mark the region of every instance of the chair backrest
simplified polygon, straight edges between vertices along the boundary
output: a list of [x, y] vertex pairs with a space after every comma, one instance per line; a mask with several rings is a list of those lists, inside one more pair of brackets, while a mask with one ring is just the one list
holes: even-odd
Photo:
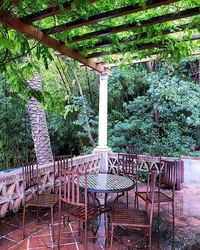
[[139, 154], [139, 149], [137, 145], [133, 145], [127, 144], [126, 147], [126, 153], [129, 154]]
[[[54, 170], [55, 176], [59, 176], [60, 174], [59, 172], [61, 168], [63, 168], [68, 169], [69, 167], [69, 159], [72, 159], [72, 156], [70, 155], [62, 155], [58, 156], [55, 156], [54, 159]], [[72, 164], [71, 165], [72, 167]]]
[[[72, 155], [61, 155], [59, 156], [55, 156], [54, 159], [54, 179], [53, 182], [54, 180], [53, 186], [55, 191], [56, 187], [56, 180], [58, 180], [60, 176], [61, 169], [71, 169], [73, 165], [72, 160], [73, 162], [72, 157]], [[70, 167], [69, 164], [69, 159], [71, 162]]]
[[64, 180], [63, 185], [63, 190], [62, 192], [61, 185], [60, 183], [59, 195], [60, 199], [64, 202], [68, 204], [71, 204], [79, 206], [85, 206], [85, 211], [86, 215], [85, 215], [87, 218], [87, 203], [88, 199], [87, 194], [87, 173], [81, 173], [77, 171], [74, 171], [66, 169], [62, 169], [60, 173], [60, 179], [62, 176]]
[[119, 153], [118, 156], [118, 174], [121, 175], [126, 176], [136, 181], [137, 180], [138, 162], [137, 158], [137, 154], [125, 154]]
[[35, 188], [35, 191], [38, 192], [39, 190], [39, 180], [38, 163], [35, 161], [30, 161], [32, 162], [27, 162], [23, 164], [22, 163], [22, 168], [23, 180], [25, 187], [24, 186], [24, 191], [25, 191], [30, 188]]
[[152, 225], [153, 215], [154, 201], [156, 185], [156, 179], [158, 174], [157, 171], [151, 170], [149, 171], [148, 172], [147, 186], [146, 193], [146, 201], [145, 208], [148, 214], [149, 214], [150, 224], [151, 225]]
[[181, 165], [182, 161], [177, 159], [173, 160], [165, 160], [163, 161], [164, 165], [163, 172], [162, 183], [163, 183], [167, 186], [172, 189], [173, 193], [174, 193], [177, 182], [179, 178], [180, 170]]

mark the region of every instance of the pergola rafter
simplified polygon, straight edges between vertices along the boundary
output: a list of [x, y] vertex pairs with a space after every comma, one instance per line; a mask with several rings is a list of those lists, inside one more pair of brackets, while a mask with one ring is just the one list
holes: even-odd
[[131, 24], [123, 24], [125, 25], [116, 26], [101, 30], [85, 34], [81, 36], [76, 36], [69, 41], [72, 43], [74, 43], [94, 38], [100, 38], [105, 37], [109, 35], [121, 32], [128, 31], [139, 28], [148, 27], [153, 25], [158, 24], [164, 23], [169, 21], [173, 21], [178, 19], [185, 18], [193, 16], [198, 15], [200, 14], [200, 7], [197, 7], [185, 10], [175, 13], [166, 14], [161, 16], [154, 17], [150, 19], [140, 22], [140, 24], [135, 23]]
[[[133, 5], [122, 3], [118, 5], [109, 6], [108, 11], [104, 8], [100, 9], [100, 1], [96, 0], [89, 0], [89, 4], [94, 4], [94, 8], [100, 13], [87, 16], [89, 18], [78, 18], [74, 20], [74, 13], [70, 12], [73, 10], [71, 6], [73, 0], [68, 0], [63, 4], [63, 8], [54, 5], [40, 10], [35, 7], [36, 12], [27, 15], [23, 17], [19, 17], [10, 12], [0, 8], [0, 22], [5, 26], [13, 29], [26, 35], [29, 39], [31, 38], [45, 44], [48, 48], [52, 48], [57, 51], [99, 72], [105, 72], [105, 67], [100, 63], [90, 60], [92, 58], [119, 53], [125, 53], [134, 49], [137, 51], [154, 48], [159, 48], [164, 49], [167, 47], [163, 36], [183, 31], [188, 28], [193, 29], [198, 28], [198, 21], [193, 24], [189, 17], [200, 15], [200, 6], [196, 4], [186, 7], [188, 5], [183, 5], [183, 10], [175, 13], [171, 13], [174, 7], [179, 6], [182, 0], [147, 0], [145, 8], [137, 4]], [[32, 24], [32, 23], [55, 15], [58, 22], [63, 22], [65, 15], [74, 21], [55, 26], [54, 22], [48, 24], [49, 28], [42, 28]], [[154, 38], [157, 40], [149, 38], [149, 32], [142, 28], [148, 27], [156, 30], [156, 24], [165, 24], [166, 22], [178, 20], [178, 19], [188, 18], [187, 19], [171, 28], [167, 25], [155, 32]], [[131, 14], [141, 12], [142, 17], [140, 22], [136, 22], [130, 23], [130, 19], [125, 17]], [[78, 29], [71, 33], [66, 33], [66, 38], [64, 31], [70, 31], [81, 27], [84, 29], [85, 25], [93, 32], [86, 33], [83, 31], [82, 35], [77, 33], [81, 30]], [[143, 18], [144, 11], [151, 9], [156, 10], [154, 16], [148, 19]], [[103, 21], [120, 17], [120, 22], [123, 25], [116, 25], [115, 19], [109, 26], [106, 22], [106, 28]], [[166, 10], [160, 17], [156, 12], [158, 7], [166, 6], [173, 7]], [[97, 24], [101, 22], [97, 31], [93, 31], [95, 27], [90, 24]], [[199, 35], [191, 37], [191, 41], [199, 39]], [[77, 17], [79, 10], [78, 5], [75, 12]], [[120, 32], [127, 32], [122, 37]], [[0, 0], [1, 7], [5, 1]], [[109, 49], [110, 46], [117, 46], [113, 49]], [[108, 48], [104, 52], [100, 48]], [[174, 5], [177, 1], [179, 5]], [[63, 14], [60, 19], [59, 14]], [[89, 55], [87, 50], [91, 51]], [[41, 22], [41, 26], [45, 23]], [[146, 39], [145, 43], [142, 39]], [[69, 45], [65, 45], [66, 41]], [[18, 0], [12, 2], [19, 2]]]
[[[29, 23], [29, 24], [36, 21], [49, 17], [55, 15], [61, 14], [63, 11], [62, 9], [57, 6], [53, 6], [40, 11], [34, 13], [20, 18], [21, 21], [25, 23]], [[69, 1], [65, 1], [67, 2], [63, 4], [63, 8], [66, 12], [67, 11], [71, 10], [71, 5], [72, 1], [71, 0]], [[89, 3], [93, 3], [97, 1], [98, 0], [88, 0]]]
[[[151, 42], [149, 43], [135, 44], [134, 47], [135, 45], [135, 50], [138, 51], [149, 49], [156, 48], [162, 48], [166, 47], [167, 44], [162, 42], [155, 43]], [[107, 55], [117, 54], [121, 52], [119, 48], [118, 52], [117, 50], [106, 51], [93, 53], [89, 54], [86, 58], [95, 58]], [[192, 36], [190, 39], [192, 41], [198, 40], [200, 39], [200, 35], [195, 35], [197, 36]], [[188, 39], [182, 39], [184, 40], [180, 40], [183, 41], [187, 41]], [[181, 41], [176, 41], [179, 42]]]
[[13, 15], [7, 11], [1, 10], [0, 13], [0, 22], [2, 22], [7, 27], [15, 29], [15, 30], [25, 34], [28, 37], [30, 37], [45, 44], [48, 48], [52, 48], [57, 51], [64, 55], [68, 56], [99, 72], [104, 72], [105, 70], [103, 66], [96, 63], [92, 61], [87, 59], [77, 52], [66, 46], [64, 43], [57, 40], [49, 36], [45, 36], [42, 31], [31, 25], [23, 23], [23, 22]]
[[[45, 33], [52, 34], [60, 32], [65, 31], [84, 26], [99, 22], [118, 17], [138, 12], [143, 10], [143, 8], [137, 4], [136, 5], [132, 5], [113, 10], [107, 12], [96, 14], [98, 15], [90, 16], [87, 20], [81, 19], [80, 19], [67, 23], [52, 27], [45, 29], [41, 30]], [[166, 5], [177, 2], [179, 0], [152, 0], [147, 2], [146, 6], [145, 10], [146, 10], [160, 6]]]
[[[142, 32], [144, 33], [136, 34], [136, 36], [130, 37], [125, 37], [121, 39], [118, 40], [119, 45], [120, 44], [124, 44], [137, 41], [138, 42], [143, 39], [145, 39], [149, 37], [148, 33], [146, 32]], [[93, 50], [95, 49], [109, 47], [115, 45], [115, 43], [110, 39], [104, 39], [103, 41], [95, 43], [95, 44], [88, 46], [87, 45], [87, 50]], [[187, 24], [185, 24], [169, 29], [160, 30], [159, 33], [162, 35], [167, 35], [171, 34], [185, 30], [188, 26]], [[78, 46], [76, 51], [80, 51], [84, 49], [84, 46]], [[190, 28], [191, 29], [196, 29], [197, 27], [197, 25], [196, 24], [192, 24]]]
[[[160, 48], [154, 51], [150, 50], [149, 54], [159, 58], [159, 55], [164, 54], [170, 57], [173, 53], [161, 53], [166, 50], [166, 46], [164, 38], [158, 36], [155, 44], [155, 39], [149, 39], [147, 29], [154, 31], [153, 25], [158, 24], [163, 24], [170, 21], [187, 18], [184, 22], [177, 22], [179, 27], [186, 21], [191, 28], [191, 16], [195, 16], [200, 14], [200, 4], [194, 1], [186, 3], [182, 0], [147, 0], [146, 9], [138, 5], [130, 6], [131, 0], [127, 1], [117, 1], [114, 3], [108, 0], [95, 1], [96, 0], [87, 0], [91, 3], [95, 3], [93, 11], [95, 9], [100, 13], [96, 14], [86, 13], [86, 8], [82, 13], [82, 8], [71, 9], [72, 0], [67, 1], [62, 5], [65, 12], [57, 6], [51, 7], [41, 1], [34, 5], [34, 13], [31, 13], [31, 8], [26, 11], [31, 14], [21, 17], [20, 10], [24, 11], [24, 4], [19, 4], [19, 7], [13, 8], [13, 13], [9, 12], [2, 8], [4, 1], [0, 0], [1, 7], [0, 10], [0, 21], [6, 28], [15, 30], [22, 33], [27, 37], [35, 40], [61, 53], [100, 73], [99, 90], [99, 114], [98, 145], [93, 152], [101, 154], [101, 171], [107, 172], [108, 168], [108, 152], [110, 152], [107, 142], [107, 122], [108, 100], [108, 72], [106, 66], [103, 65], [102, 61], [99, 63], [92, 60], [90, 58], [119, 53], [126, 53], [128, 50], [132, 52], [129, 57], [137, 59], [135, 52], [146, 49]], [[110, 44], [98, 44], [100, 38], [106, 38], [107, 40], [118, 40], [122, 43], [125, 42], [122, 37], [126, 37], [129, 42], [134, 44], [126, 44], [121, 51], [120, 46], [106, 51], [99, 49], [97, 53], [92, 52], [87, 56], [82, 55], [88, 53], [83, 46], [88, 43], [91, 45], [95, 43], [99, 46], [107, 46]], [[142, 32], [141, 38], [148, 38], [146, 43], [137, 43], [129, 38]], [[163, 28], [163, 36], [171, 33], [169, 27], [166, 23]], [[198, 36], [192, 36], [189, 40], [195, 40], [200, 38], [199, 34]], [[140, 15], [134, 15], [129, 18], [125, 16], [139, 12]], [[80, 19], [85, 13], [88, 16], [87, 20]], [[166, 4], [169, 8], [155, 8]], [[181, 11], [174, 13], [176, 7], [180, 8]], [[112, 18], [117, 18], [111, 22], [105, 21]], [[39, 6], [45, 6], [46, 9], [39, 9]], [[27, 0], [22, 0], [27, 7]], [[44, 22], [43, 19], [53, 16]], [[66, 20], [74, 20], [69, 23], [66, 23]], [[125, 33], [118, 35], [116, 34], [125, 31]], [[55, 22], [62, 25], [55, 26]], [[171, 51], [175, 51], [172, 44]], [[117, 35], [109, 37], [112, 33]], [[104, 1], [108, 3], [104, 7]], [[163, 14], [159, 15], [159, 9]], [[82, 45], [83, 51], [79, 50]], [[31, 23], [41, 20], [35, 24]], [[183, 26], [180, 28], [184, 29], [187, 27]], [[53, 1], [46, 2], [53, 4]], [[199, 19], [196, 24], [195, 20], [195, 25], [198, 25]], [[96, 23], [99, 25], [90, 25]], [[60, 32], [66, 31], [66, 34]], [[80, 43], [86, 40], [90, 41]], [[173, 4], [178, 1], [177, 5]], [[86, 33], [88, 29], [90, 33]], [[68, 47], [65, 43], [69, 43]], [[144, 54], [148, 54], [145, 50]], [[176, 27], [174, 32], [177, 32]], [[137, 29], [140, 30], [137, 34]], [[73, 44], [70, 48], [70, 43]], [[186, 50], [190, 47], [185, 47]]]
[[[137, 59], [137, 57], [136, 56], [132, 56], [132, 59], [131, 64], [136, 64], [150, 62], [155, 61], [162, 60], [159, 56], [155, 55], [151, 55], [153, 56], [142, 59]], [[116, 62], [110, 63], [109, 64], [104, 62], [105, 61], [101, 61], [102, 64], [106, 64], [106, 66], [108, 69], [119, 66], [120, 64], [120, 62]], [[191, 53], [193, 54], [191, 55], [196, 56], [200, 55], [200, 50], [199, 51], [195, 51]], [[130, 64], [130, 62], [123, 62], [123, 64]], [[165, 58], [165, 60], [171, 58], [167, 57], [169, 58]], [[123, 60], [123, 58], [120, 59]]]

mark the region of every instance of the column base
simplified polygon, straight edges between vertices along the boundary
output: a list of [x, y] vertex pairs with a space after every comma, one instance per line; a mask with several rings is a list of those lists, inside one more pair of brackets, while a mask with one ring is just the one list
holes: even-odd
[[100, 172], [105, 173], [109, 172], [108, 171], [108, 153], [111, 153], [112, 152], [111, 148], [107, 147], [103, 148], [99, 147], [95, 147], [97, 148], [94, 148], [92, 153], [95, 154], [100, 154], [101, 158], [100, 163]]
[[106, 151], [111, 152], [112, 151], [111, 148], [107, 147], [103, 147], [97, 146], [97, 147], [93, 149], [93, 153], [105, 152]]

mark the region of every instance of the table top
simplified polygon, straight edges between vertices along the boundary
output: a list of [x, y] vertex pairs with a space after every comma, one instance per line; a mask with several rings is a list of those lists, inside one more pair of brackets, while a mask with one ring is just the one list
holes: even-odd
[[[87, 182], [88, 188], [87, 188], [89, 192], [98, 192], [105, 193], [120, 192], [127, 191], [134, 188], [135, 184], [132, 180], [127, 177], [117, 175], [102, 173], [98, 173], [100, 174], [88, 174], [88, 180]], [[84, 179], [84, 178], [82, 175], [80, 178], [80, 186], [83, 187], [85, 186]]]

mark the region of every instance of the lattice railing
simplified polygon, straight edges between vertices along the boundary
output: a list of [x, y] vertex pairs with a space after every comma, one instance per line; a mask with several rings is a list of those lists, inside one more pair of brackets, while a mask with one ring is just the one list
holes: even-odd
[[[165, 184], [167, 185], [171, 185], [174, 181], [176, 190], [181, 190], [181, 185], [184, 181], [184, 162], [181, 160], [176, 158], [164, 157], [155, 157], [142, 155], [138, 155], [139, 165], [138, 170], [140, 171], [155, 170], [159, 173], [162, 168], [163, 166], [164, 168], [164, 164], [163, 160], [167, 160], [172, 161], [176, 160], [178, 162], [176, 166], [174, 175], [172, 174], [173, 170], [174, 169], [168, 168], [167, 167], [167, 171], [164, 171], [164, 173], [163, 177], [165, 180]], [[108, 166], [109, 172], [113, 173], [117, 173], [117, 168], [120, 168], [120, 159], [118, 159], [118, 153], [109, 153], [108, 160]]]
[[[10, 171], [9, 173], [4, 171], [0, 172], [0, 217], [3, 217], [9, 210], [14, 212], [18, 210], [22, 203], [24, 197], [23, 192], [22, 169], [18, 168]], [[97, 154], [93, 154], [89, 155], [81, 156], [73, 158], [73, 162], [72, 164], [74, 169], [78, 169], [81, 172], [87, 170], [87, 172], [99, 172], [100, 166], [100, 156]], [[48, 164], [39, 166], [39, 169], [41, 177], [41, 182], [40, 189], [46, 192], [51, 192], [54, 182], [53, 163]], [[35, 191], [34, 188], [26, 191], [26, 198], [29, 199], [33, 196]], [[71, 166], [71, 163], [68, 164]]]
[[[155, 169], [153, 170], [159, 171], [159, 167], [158, 165], [160, 162], [160, 157], [154, 157], [150, 156], [138, 155], [139, 163], [139, 170], [144, 171], [146, 171], [150, 169]], [[116, 173], [117, 173], [118, 161], [118, 153], [109, 153], [108, 162], [108, 166], [109, 172]], [[163, 158], [161, 159], [165, 159], [167, 158]]]

